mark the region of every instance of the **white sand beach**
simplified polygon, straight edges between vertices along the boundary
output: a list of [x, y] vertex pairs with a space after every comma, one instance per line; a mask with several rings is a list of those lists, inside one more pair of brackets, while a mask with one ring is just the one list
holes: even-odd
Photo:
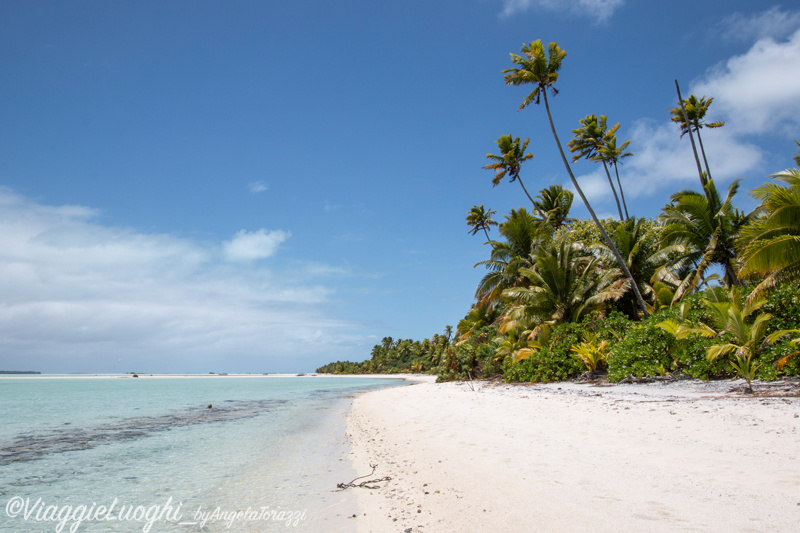
[[375, 490], [355, 487], [360, 512], [353, 520], [362, 532], [622, 532], [793, 532], [800, 531], [800, 389], [797, 382], [771, 386], [773, 397], [751, 396], [729, 391], [738, 383], [730, 382], [684, 382], [664, 384], [597, 386], [568, 383], [541, 385], [490, 385], [486, 383], [425, 383], [367, 393], [355, 399], [346, 424], [352, 447], [351, 457], [359, 474], [369, 474], [376, 463], [375, 474], [365, 479], [391, 477]]

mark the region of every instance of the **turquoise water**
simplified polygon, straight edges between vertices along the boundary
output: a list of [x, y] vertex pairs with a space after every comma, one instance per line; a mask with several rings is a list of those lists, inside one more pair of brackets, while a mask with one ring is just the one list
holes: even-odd
[[94, 378], [0, 378], [0, 531], [166, 531], [170, 532], [217, 531], [354, 531], [354, 522], [345, 518], [357, 512], [352, 493], [335, 491], [336, 483], [349, 481], [355, 476], [347, 457], [343, 418], [353, 395], [367, 390], [398, 385], [398, 381], [350, 378], [256, 377], [114, 377]]

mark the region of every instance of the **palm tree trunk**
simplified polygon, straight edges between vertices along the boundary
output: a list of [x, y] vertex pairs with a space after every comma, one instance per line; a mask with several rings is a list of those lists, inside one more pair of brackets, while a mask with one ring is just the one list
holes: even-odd
[[491, 240], [489, 236], [488, 231], [485, 225], [483, 228], [483, 230], [486, 236], [488, 242], [491, 242]]
[[542, 88], [547, 113], [551, 129], [553, 135], [564, 164], [573, 184], [576, 189], [609, 248], [613, 253], [618, 264], [626, 277], [630, 280], [632, 289], [636, 298], [641, 311], [645, 318], [649, 315], [647, 308], [636, 282], [622, 257], [600, 222], [577, 181], [568, 162], [559, 139], [557, 135], [549, 106], [546, 89]]
[[705, 188], [706, 179], [704, 176], [697, 150], [692, 132], [691, 123], [689, 122], [684, 103], [681, 94], [677, 79], [676, 78], [675, 83], [679, 99], [679, 102], [687, 129], [690, 139], [695, 158], [698, 171], [700, 177], [701, 185]]
[[516, 177], [522, 187], [524, 192], [531, 202], [534, 209], [539, 215], [541, 219], [546, 219], [546, 217], [538, 207], [537, 207], [535, 202], [528, 192], [520, 176], [518, 174]]
[[623, 188], [622, 188], [620, 179], [618, 171], [618, 166], [614, 163], [615, 172], [618, 185], [625, 213], [626, 220], [630, 218], [626, 203], [624, 196]]
[[602, 161], [607, 177], [617, 205], [620, 218], [620, 220], [625, 220], [623, 217], [622, 209], [619, 198], [617, 194], [616, 189], [613, 183], [606, 161]]
[[698, 140], [705, 165], [707, 179], [711, 179], [711, 175], [702, 140], [700, 132], [699, 123], [696, 123]]

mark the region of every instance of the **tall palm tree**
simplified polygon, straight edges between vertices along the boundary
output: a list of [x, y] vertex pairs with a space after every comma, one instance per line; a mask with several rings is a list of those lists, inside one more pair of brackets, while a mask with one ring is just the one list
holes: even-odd
[[482, 265], [489, 271], [480, 281], [475, 295], [479, 305], [488, 307], [493, 306], [502, 300], [502, 293], [504, 289], [518, 285], [524, 282], [519, 273], [520, 268], [532, 265], [534, 251], [542, 240], [548, 236], [545, 230], [537, 220], [523, 208], [512, 210], [510, 214], [506, 216], [506, 221], [500, 225], [499, 232], [504, 241], [491, 241], [492, 249], [490, 259], [477, 263], [475, 267]]
[[722, 200], [715, 186], [713, 179], [708, 179], [704, 187], [704, 194], [688, 190], [681, 191], [672, 195], [670, 204], [664, 207], [659, 217], [664, 226], [661, 236], [662, 245], [683, 251], [674, 261], [676, 265], [682, 263], [691, 265], [690, 272], [682, 281], [675, 293], [674, 301], [678, 301], [701, 282], [707, 269], [715, 263], [724, 269], [723, 279], [727, 287], [740, 284], [735, 267], [735, 252], [734, 243], [738, 233], [750, 217], [742, 214], [732, 206], [732, 199], [738, 190], [740, 180], [736, 180], [730, 185], [726, 198]]
[[751, 191], [752, 196], [760, 200], [759, 214], [764, 213], [742, 229], [738, 243], [739, 247], [742, 251], [742, 263], [740, 275], [747, 278], [763, 278], [752, 294], [757, 294], [781, 282], [800, 282], [800, 169], [789, 169], [770, 176], [775, 180], [784, 182], [786, 187], [774, 182], [765, 184]]
[[[693, 128], [687, 128], [685, 132], [688, 132], [697, 168], [700, 181], [702, 186], [704, 188], [709, 174], [703, 171], [695, 142], [693, 132], [692, 134]], [[677, 79], [675, 79], [675, 83], [678, 99], [680, 114], [683, 118], [683, 123], [690, 124], [687, 111], [685, 106], [685, 102], [682, 97], [679, 84]]]
[[706, 174], [710, 179], [711, 175], [700, 131], [703, 128], [716, 128], [724, 126], [724, 122], [703, 122], [704, 118], [714, 98], [712, 97], [706, 100], [705, 96], [698, 99], [694, 94], [690, 94], [689, 98], [683, 100], [682, 104], [670, 109], [671, 121], [679, 124], [681, 129], [681, 137], [691, 131], [697, 134], [698, 139], [705, 167]]
[[598, 118], [593, 113], [580, 120], [581, 127], [573, 130], [574, 138], [567, 143], [571, 153], [579, 152], [571, 158], [573, 163], [582, 158], [595, 162], [602, 162], [611, 189], [618, 208], [620, 220], [624, 220], [620, 200], [613, 182], [611, 176], [606, 159], [599, 156], [609, 133], [613, 135], [619, 127], [619, 122], [614, 126], [610, 133], [607, 127], [607, 117], [602, 115]]
[[532, 84], [534, 88], [530, 95], [526, 96], [519, 107], [520, 111], [532, 103], [539, 104], [540, 100], [544, 100], [550, 127], [563, 162], [573, 184], [604, 239], [614, 254], [617, 262], [627, 279], [631, 280], [640, 310], [645, 317], [648, 313], [646, 305], [623, 259], [607, 234], [577, 181], [567, 159], [555, 129], [547, 95], [549, 89], [554, 95], [558, 92], [554, 85], [558, 78], [558, 73], [567, 54], [554, 42], [550, 43], [546, 53], [541, 40], [522, 45], [521, 55], [511, 53], [511, 60], [517, 67], [504, 70], [506, 84], [515, 86]]
[[486, 158], [495, 163], [487, 164], [484, 168], [497, 172], [492, 180], [493, 186], [497, 186], [504, 177], [508, 175], [510, 183], [518, 180], [528, 198], [535, 207], [534, 201], [528, 192], [520, 176], [521, 164], [526, 161], [535, 157], [530, 152], [524, 153], [529, 143], [529, 139], [525, 139], [521, 142], [519, 137], [514, 138], [510, 135], [502, 135], [496, 142], [500, 150], [500, 155], [486, 154]]
[[559, 185], [553, 185], [540, 191], [535, 204], [539, 212], [544, 213], [547, 223], [555, 230], [568, 225], [577, 220], [568, 216], [573, 202], [574, 196], [572, 192]]
[[519, 329], [533, 329], [532, 326], [543, 322], [554, 323], [566, 321], [578, 321], [593, 311], [600, 309], [607, 301], [618, 298], [627, 290], [629, 282], [621, 277], [618, 269], [604, 267], [600, 258], [586, 254], [580, 245], [562, 239], [537, 248], [534, 266], [520, 268], [520, 274], [528, 280], [527, 286], [513, 287], [505, 290], [503, 294], [515, 302], [505, 316], [503, 329], [507, 330], [512, 323]]
[[466, 219], [467, 224], [472, 227], [470, 234], [475, 235], [482, 229], [485, 234], [487, 241], [491, 241], [488, 232], [491, 226], [496, 226], [499, 224], [491, 218], [497, 212], [482, 206], [473, 206], [467, 216]]
[[633, 155], [631, 152], [625, 152], [631, 141], [627, 140], [618, 147], [616, 135], [610, 131], [604, 140], [603, 146], [599, 151], [598, 157], [602, 158], [604, 162], [614, 167], [617, 181], [626, 219], [630, 218], [625, 199], [624, 194], [619, 175], [618, 166], [623, 158], [629, 157]]

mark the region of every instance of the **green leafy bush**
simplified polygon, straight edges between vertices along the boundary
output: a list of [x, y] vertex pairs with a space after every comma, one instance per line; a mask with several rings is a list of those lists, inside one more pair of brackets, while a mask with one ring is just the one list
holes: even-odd
[[586, 331], [597, 334], [597, 341], [615, 341], [629, 324], [622, 314], [614, 313], [612, 315], [601, 320], [595, 315], [580, 323], [561, 323], [552, 328], [550, 344], [538, 350], [525, 360], [515, 363], [508, 358], [503, 364], [503, 380], [509, 382], [544, 382], [561, 381], [576, 378], [587, 370], [581, 361], [572, 356], [572, 348], [584, 341]]
[[585, 371], [583, 363], [577, 359], [561, 352], [557, 352], [545, 347], [535, 353], [525, 360], [516, 363], [507, 358], [503, 368], [503, 379], [507, 382], [549, 382], [573, 379]]
[[609, 353], [608, 366], [608, 380], [613, 381], [618, 381], [629, 376], [640, 377], [649, 377], [675, 371], [676, 347], [677, 339], [656, 326], [658, 322], [650, 318], [632, 327], [620, 342], [614, 343]]

